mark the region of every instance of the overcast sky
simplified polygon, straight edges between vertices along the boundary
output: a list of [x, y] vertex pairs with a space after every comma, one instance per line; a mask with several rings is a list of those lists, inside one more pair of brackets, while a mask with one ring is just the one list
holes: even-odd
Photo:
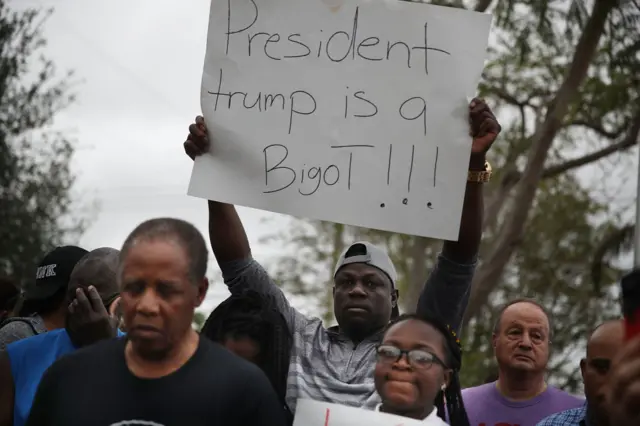
[[[119, 248], [128, 234], [140, 222], [154, 217], [167, 216], [182, 218], [193, 223], [206, 235], [207, 217], [206, 201], [186, 196], [192, 162], [183, 152], [182, 144], [188, 132], [188, 126], [200, 112], [199, 94], [208, 20], [209, 0], [12, 0], [12, 7], [55, 6], [55, 12], [46, 24], [44, 33], [49, 43], [43, 52], [55, 62], [60, 71], [75, 70], [78, 82], [78, 102], [57, 117], [53, 127], [67, 131], [78, 140], [78, 149], [73, 162], [75, 171], [79, 177], [76, 189], [82, 203], [88, 210], [96, 200], [99, 207], [92, 225], [79, 243], [87, 249], [108, 246]], [[278, 253], [278, 247], [260, 245], [257, 240], [267, 233], [280, 230], [286, 223], [286, 217], [240, 207], [239, 212], [251, 241], [255, 257], [263, 261]], [[208, 310], [228, 295], [226, 288], [220, 284], [211, 289], [206, 306]], [[261, 222], [270, 217], [276, 222], [267, 226]]]

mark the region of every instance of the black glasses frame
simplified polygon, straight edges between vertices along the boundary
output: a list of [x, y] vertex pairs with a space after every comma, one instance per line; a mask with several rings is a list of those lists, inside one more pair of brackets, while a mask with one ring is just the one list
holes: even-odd
[[[382, 361], [391, 364], [398, 362], [404, 355], [408, 363], [412, 366], [418, 369], [425, 370], [429, 369], [435, 363], [447, 370], [447, 365], [438, 356], [431, 352], [423, 349], [404, 350], [392, 345], [386, 344], [381, 344], [376, 347], [376, 356]], [[411, 354], [416, 352], [425, 353], [430, 355], [432, 358], [428, 365], [421, 365], [412, 360]], [[394, 358], [381, 357], [380, 350], [382, 348], [392, 348], [395, 350], [399, 351], [398, 356]]]

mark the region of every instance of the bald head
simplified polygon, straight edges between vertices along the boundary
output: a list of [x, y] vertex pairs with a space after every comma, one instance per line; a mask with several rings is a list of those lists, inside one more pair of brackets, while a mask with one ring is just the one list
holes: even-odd
[[612, 361], [617, 354], [621, 349], [624, 342], [624, 324], [622, 320], [611, 320], [603, 323], [594, 330], [588, 340], [587, 345], [586, 358], [582, 359], [580, 364], [584, 385], [585, 395], [589, 405], [590, 412], [597, 424], [607, 425], [607, 415], [604, 396], [606, 380], [611, 366]]
[[601, 354], [603, 351], [608, 353], [615, 354], [622, 344], [624, 340], [624, 324], [622, 320], [613, 320], [602, 323], [594, 330], [588, 340], [587, 345], [587, 357], [590, 358], [590, 354], [594, 352]]
[[109, 304], [113, 299], [119, 295], [119, 290], [117, 280], [117, 271], [120, 251], [112, 248], [104, 247], [92, 251], [86, 254], [75, 266], [70, 277], [68, 289], [69, 298], [73, 298], [77, 288], [87, 289], [90, 285], [95, 287], [105, 305]]

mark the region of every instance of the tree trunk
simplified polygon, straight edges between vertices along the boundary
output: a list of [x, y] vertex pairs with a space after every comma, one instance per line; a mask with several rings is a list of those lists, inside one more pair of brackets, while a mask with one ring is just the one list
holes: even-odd
[[479, 12], [485, 12], [491, 4], [493, 0], [478, 0], [474, 9], [474, 11]]
[[532, 139], [532, 146], [529, 152], [527, 164], [518, 185], [512, 209], [507, 215], [501, 232], [488, 256], [483, 261], [476, 273], [465, 318], [465, 324], [472, 318], [476, 316], [487, 301], [491, 293], [500, 280], [503, 272], [523, 234], [529, 211], [533, 203], [539, 182], [543, 176], [544, 164], [553, 141], [562, 124], [569, 107], [584, 79], [601, 37], [609, 14], [616, 2], [612, 0], [596, 0], [590, 17], [577, 45], [573, 59], [564, 81], [549, 106], [544, 120], [537, 129]]

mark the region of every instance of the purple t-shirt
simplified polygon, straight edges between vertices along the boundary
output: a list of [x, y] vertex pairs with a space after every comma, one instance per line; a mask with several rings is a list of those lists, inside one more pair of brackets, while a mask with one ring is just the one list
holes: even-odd
[[549, 386], [543, 393], [532, 399], [525, 401], [511, 401], [504, 397], [498, 390], [495, 382], [475, 387], [464, 389], [462, 393], [465, 407], [471, 426], [534, 426], [541, 420], [550, 415], [569, 409], [580, 407], [584, 405], [584, 400], [571, 395], [554, 387]]

